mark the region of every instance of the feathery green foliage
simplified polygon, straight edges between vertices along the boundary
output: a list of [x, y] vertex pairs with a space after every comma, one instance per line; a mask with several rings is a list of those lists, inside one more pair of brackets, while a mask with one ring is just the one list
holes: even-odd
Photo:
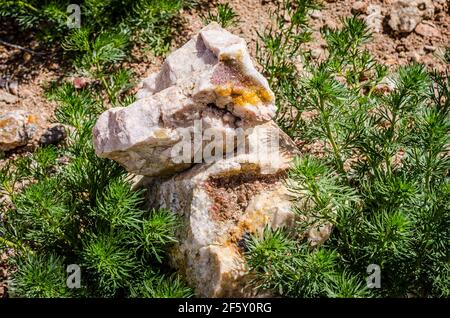
[[209, 10], [206, 15], [202, 16], [203, 22], [206, 25], [212, 22], [218, 23], [221, 27], [225, 28], [239, 24], [239, 19], [238, 15], [228, 3], [219, 4], [216, 9], [216, 14]]
[[[147, 210], [142, 207], [143, 191], [132, 191], [124, 169], [114, 162], [95, 155], [92, 143], [92, 127], [98, 115], [104, 108], [97, 90], [91, 88], [75, 89], [70, 83], [49, 89], [49, 97], [61, 104], [55, 115], [58, 121], [70, 127], [67, 140], [58, 147], [51, 146], [40, 149], [30, 157], [23, 157], [2, 169], [5, 173], [2, 177], [2, 187], [11, 201], [10, 207], [4, 207], [0, 227], [0, 250], [15, 249], [9, 261], [14, 270], [9, 288], [11, 296], [20, 297], [164, 297], [191, 296], [191, 291], [180, 277], [162, 270], [165, 266], [164, 260], [168, 248], [176, 242], [175, 233], [180, 221], [173, 212], [165, 210]], [[71, 289], [66, 286], [66, 266], [77, 263], [81, 269], [81, 289]], [[141, 283], [137, 283], [149, 269], [154, 273]], [[15, 186], [20, 183], [24, 188], [18, 193]], [[66, 163], [60, 163], [59, 158], [66, 158]]]
[[[22, 29], [35, 31], [41, 39], [50, 44], [58, 42], [64, 39], [69, 42], [79, 40], [80, 35], [86, 36], [91, 40], [104, 32], [128, 31], [135, 42], [139, 42], [147, 46], [159, 55], [167, 52], [171, 41], [178, 12], [182, 9], [191, 7], [197, 3], [193, 0], [87, 0], [80, 1], [54, 0], [43, 1], [35, 0], [22, 1], [18, 0], [0, 0], [0, 17], [13, 19]], [[81, 24], [84, 34], [71, 33], [68, 23], [68, 19], [73, 12], [68, 9], [69, 4], [80, 4]]]
[[[364, 23], [357, 17], [343, 19], [343, 27], [335, 30], [323, 29], [322, 34], [327, 44], [328, 51], [325, 58], [315, 60], [302, 48], [297, 36], [304, 38], [306, 28], [295, 32], [295, 21], [266, 31], [260, 36], [264, 45], [259, 54], [260, 61], [272, 84], [285, 82], [289, 89], [275, 89], [278, 99], [278, 120], [287, 133], [301, 141], [306, 147], [319, 143], [322, 147], [320, 157], [314, 153], [297, 158], [289, 174], [287, 185], [294, 197], [295, 212], [303, 216], [296, 229], [288, 232], [267, 230], [263, 235], [252, 238], [249, 243], [248, 262], [257, 287], [274, 290], [282, 295], [294, 297], [365, 297], [369, 296], [402, 297], [413, 295], [421, 297], [448, 296], [448, 270], [450, 262], [449, 158], [450, 98], [448, 74], [439, 74], [427, 71], [422, 65], [414, 64], [399, 68], [397, 72], [388, 75], [387, 68], [379, 64], [360, 46], [370, 39], [370, 33]], [[310, 248], [304, 232], [310, 228], [318, 228], [332, 225], [332, 235], [321, 247]], [[371, 264], [379, 265], [381, 270], [381, 288], [366, 289], [367, 268]], [[294, 49], [285, 51], [304, 57], [301, 76], [292, 59], [277, 51], [281, 47]], [[305, 12], [313, 4], [301, 0], [294, 12]], [[391, 84], [395, 87], [386, 92], [381, 88]], [[304, 24], [308, 15], [303, 13], [299, 19]], [[276, 12], [277, 19], [282, 19], [283, 14]], [[277, 37], [285, 37], [283, 41], [277, 42]], [[293, 27], [293, 33], [285, 32]]]

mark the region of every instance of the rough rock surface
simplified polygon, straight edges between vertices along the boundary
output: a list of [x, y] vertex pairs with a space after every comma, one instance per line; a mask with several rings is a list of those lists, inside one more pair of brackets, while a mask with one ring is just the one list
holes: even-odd
[[[295, 144], [272, 120], [274, 113], [274, 96], [266, 81], [254, 68], [243, 40], [222, 29], [215, 23], [201, 30], [198, 35], [168, 57], [160, 72], [145, 79], [137, 101], [128, 107], [111, 109], [102, 114], [94, 128], [94, 143], [97, 154], [118, 161], [131, 172], [142, 176], [134, 187], [148, 187], [147, 204], [151, 207], [167, 208], [180, 216], [184, 223], [177, 233], [178, 243], [171, 251], [171, 264], [182, 272], [195, 289], [198, 296], [219, 297], [256, 296], [246, 282], [248, 278], [244, 257], [246, 236], [261, 233], [267, 224], [274, 228], [293, 225], [297, 216], [292, 211], [292, 198], [285, 184], [286, 172], [297, 152]], [[306, 234], [312, 245], [320, 244], [329, 236], [330, 228], [323, 227], [319, 229], [312, 228]], [[186, 161], [178, 162], [180, 145], [188, 146]], [[214, 151], [204, 152], [213, 145]]]
[[[189, 165], [184, 162], [175, 162], [174, 158], [179, 155], [172, 147], [181, 141], [185, 133], [191, 136], [196, 128], [202, 132], [207, 129], [222, 133], [225, 138], [233, 139], [236, 128], [253, 126], [255, 122], [263, 122], [271, 119], [275, 113], [274, 96], [265, 78], [257, 72], [253, 65], [244, 40], [222, 29], [216, 24], [211, 24], [203, 29], [191, 40], [182, 47], [168, 56], [160, 72], [152, 75], [143, 82], [143, 87], [138, 93], [138, 100], [133, 104], [124, 108], [113, 108], [101, 115], [93, 130], [95, 147], [97, 155], [118, 161], [130, 171], [142, 175], [153, 175], [168, 174], [185, 169]], [[194, 146], [190, 157], [194, 158], [198, 147]], [[236, 147], [232, 147], [223, 151], [228, 152]]]
[[4, 114], [0, 114], [0, 151], [7, 151], [15, 148], [21, 146], [26, 145], [32, 138], [36, 128], [34, 123], [35, 121], [34, 116], [24, 111], [19, 110], [19, 111], [8, 112]]
[[0, 89], [0, 101], [9, 104], [15, 104], [17, 102], [18, 98], [12, 94], [5, 91], [1, 91]]
[[367, 16], [365, 16], [364, 20], [367, 24], [372, 32], [378, 33], [382, 32], [383, 28], [382, 26], [383, 20], [383, 18], [381, 6], [377, 5], [370, 5], [366, 7]]
[[429, 19], [433, 17], [434, 13], [434, 7], [432, 1], [428, 0], [397, 0], [392, 6], [392, 10], [388, 22], [390, 27], [395, 31], [401, 33], [409, 33], [413, 31], [420, 22], [424, 19]]
[[66, 127], [61, 124], [57, 123], [51, 125], [44, 131], [39, 140], [39, 144], [43, 146], [54, 145], [58, 144], [60, 142], [66, 138]]
[[425, 38], [438, 37], [442, 36], [441, 35], [438, 29], [432, 24], [428, 22], [423, 22], [419, 24], [418, 24], [416, 28], [415, 27], [415, 32]]
[[[243, 297], [258, 296], [255, 291], [248, 286], [248, 276], [243, 254], [246, 250], [245, 239], [252, 234], [260, 235], [266, 225], [276, 228], [293, 226], [297, 217], [292, 210], [292, 198], [285, 185], [286, 172], [296, 151], [296, 145], [270, 121], [269, 122], [258, 127], [255, 131], [256, 138], [249, 138], [249, 152], [231, 158], [218, 161], [210, 165], [197, 165], [186, 171], [169, 178], [143, 178], [137, 186], [149, 188], [148, 203], [152, 206], [163, 207], [176, 212], [182, 217], [184, 226], [178, 234], [179, 244], [172, 249], [171, 256], [172, 265], [180, 270], [196, 290], [196, 295], [206, 297]], [[306, 234], [312, 246], [321, 244], [328, 238], [331, 229], [328, 225], [318, 228], [312, 228]], [[260, 150], [259, 146], [261, 132], [273, 137], [278, 135], [279, 149]]]

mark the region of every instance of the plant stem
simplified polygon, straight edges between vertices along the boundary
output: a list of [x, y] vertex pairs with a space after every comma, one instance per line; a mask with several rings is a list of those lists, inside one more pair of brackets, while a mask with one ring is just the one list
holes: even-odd
[[323, 99], [319, 96], [320, 112], [322, 119], [323, 127], [324, 125], [326, 135], [332, 147], [334, 156], [337, 166], [339, 172], [345, 174], [345, 171], [343, 165], [342, 159], [340, 155], [340, 151], [338, 147], [332, 132], [331, 129], [329, 121], [327, 116], [324, 115], [325, 110], [324, 109], [324, 103]]

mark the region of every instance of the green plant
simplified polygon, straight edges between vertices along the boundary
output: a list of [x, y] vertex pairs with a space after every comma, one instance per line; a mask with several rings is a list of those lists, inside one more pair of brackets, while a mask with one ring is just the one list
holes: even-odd
[[290, 237], [281, 230], [274, 231], [266, 229], [261, 237], [252, 237], [248, 242], [247, 260], [254, 276], [253, 283], [257, 288], [270, 289], [282, 295], [293, 297], [366, 297], [369, 293], [361, 279], [355, 276], [351, 276], [341, 268], [337, 253], [329, 249], [321, 248], [311, 250], [297, 240]]
[[239, 21], [238, 15], [228, 3], [219, 4], [216, 9], [217, 13], [213, 13], [209, 10], [206, 16], [202, 16], [203, 22], [205, 25], [214, 22], [218, 23], [221, 27], [225, 28], [237, 25]]
[[[97, 157], [92, 146], [92, 127], [99, 113], [104, 109], [99, 95], [92, 89], [75, 89], [70, 83], [49, 89], [49, 97], [59, 102], [60, 106], [55, 115], [59, 122], [71, 127], [66, 142], [57, 148], [52, 146], [40, 149], [30, 157], [4, 168], [5, 174], [3, 183], [8, 185], [6, 193], [14, 193], [10, 197], [11, 205], [2, 210], [2, 217], [0, 225], [0, 250], [13, 248], [14, 252], [9, 261], [13, 271], [9, 288], [11, 296], [28, 297], [114, 297], [121, 296], [158, 297], [191, 296], [191, 291], [179, 277], [163, 270], [166, 250], [176, 241], [175, 234], [179, 221], [175, 214], [166, 210], [146, 210], [142, 208], [143, 191], [132, 191], [124, 169], [112, 161]], [[81, 289], [69, 289], [66, 285], [66, 267], [70, 264], [79, 264], [82, 274]], [[148, 278], [142, 283], [137, 283], [149, 269], [153, 274], [152, 279]], [[22, 181], [23, 189], [18, 193], [14, 187], [16, 180]], [[63, 165], [56, 160], [63, 156], [70, 162]]]
[[[171, 37], [170, 33], [177, 13], [183, 8], [189, 8], [196, 4], [194, 0], [140, 0], [136, 1], [124, 0], [84, 0], [75, 2], [81, 8], [81, 24], [83, 28], [88, 29], [90, 34], [94, 35], [100, 31], [110, 31], [118, 28], [127, 29], [137, 35], [135, 39], [144, 36], [143, 41], [150, 40], [149, 46], [157, 50], [161, 50], [156, 43], [160, 44], [167, 49], [167, 43], [170, 43]], [[10, 0], [0, 0], [0, 17], [13, 19], [22, 29], [35, 31], [44, 41], [52, 43], [71, 36], [66, 34], [70, 30], [67, 23], [70, 13], [67, 8], [72, 2], [65, 0], [30, 1]]]
[[62, 35], [67, 29], [67, 17], [68, 19], [67, 7], [71, 2], [67, 0], [56, 0], [50, 1], [28, 0], [24, 1], [18, 0], [0, 0], [0, 18], [11, 18], [15, 20], [22, 29], [31, 29], [38, 32], [39, 38], [46, 42], [54, 42], [62, 37]]
[[66, 287], [64, 261], [59, 257], [53, 254], [46, 255], [46, 256], [35, 254], [29, 254], [21, 258], [14, 259], [14, 265], [20, 268], [10, 286], [11, 292], [11, 296], [25, 297], [29, 298], [40, 297], [50, 298], [59, 297], [61, 298], [70, 297], [72, 293], [71, 290]]
[[[119, 64], [127, 59], [132, 45], [148, 46], [158, 55], [167, 53], [174, 31], [178, 12], [184, 7], [192, 7], [195, 1], [173, 0], [88, 0], [76, 2], [81, 5], [81, 28], [69, 30], [67, 23], [67, 1], [3, 1], [0, 7], [0, 18], [16, 22], [21, 29], [31, 31], [48, 44], [60, 42], [66, 56], [72, 60], [77, 75], [88, 77], [90, 81], [81, 88], [69, 83], [52, 83], [46, 93], [48, 98], [60, 104], [55, 113], [55, 121], [66, 125], [67, 138], [61, 145], [38, 148], [34, 154], [7, 161], [6, 165], [1, 167], [0, 190], [3, 197], [0, 213], [0, 250], [14, 250], [8, 261], [13, 271], [9, 288], [10, 295], [16, 297], [115, 297], [119, 296], [142, 297], [189, 297], [193, 293], [181, 278], [167, 270], [165, 263], [167, 249], [176, 242], [175, 233], [180, 221], [170, 210], [145, 210], [142, 206], [144, 192], [132, 191], [126, 172], [115, 162], [97, 157], [92, 146], [92, 128], [99, 114], [109, 106], [129, 105], [135, 98], [127, 93], [134, 85], [131, 72], [121, 68]], [[82, 288], [71, 290], [66, 286], [66, 267], [70, 264], [79, 264], [82, 272]]]
[[[423, 65], [415, 64], [399, 68], [397, 72], [389, 74], [387, 68], [379, 64], [360, 46], [371, 37], [367, 28], [357, 16], [343, 19], [343, 27], [335, 30], [323, 29], [322, 34], [327, 43], [328, 53], [325, 59], [316, 61], [300, 48], [298, 53], [304, 56], [304, 72], [302, 78], [290, 77], [298, 71], [288, 71], [289, 59], [281, 57], [266, 44], [261, 56], [266, 73], [270, 75], [275, 70], [281, 70], [272, 82], [286, 77], [286, 84], [295, 87], [295, 91], [283, 90], [282, 102], [279, 106], [278, 120], [290, 135], [302, 141], [304, 151], [314, 144], [322, 145], [319, 153], [305, 154], [294, 161], [287, 184], [294, 197], [295, 212], [303, 216], [295, 229], [287, 231], [266, 231], [262, 237], [253, 237], [249, 243], [248, 262], [257, 287], [274, 290], [282, 295], [309, 297], [365, 297], [369, 296], [404, 297], [411, 295], [423, 297], [448, 296], [448, 267], [450, 263], [450, 213], [448, 205], [449, 195], [449, 117], [450, 107], [449, 75], [427, 71]], [[321, 247], [309, 248], [304, 230], [322, 226], [332, 226], [333, 230], [329, 239]], [[368, 289], [364, 287], [369, 264], [378, 264], [381, 270], [381, 288]], [[289, 25], [279, 26], [272, 36], [262, 38], [270, 45]], [[285, 42], [296, 44], [295, 33], [287, 33]], [[387, 81], [395, 86], [387, 92], [380, 88]]]

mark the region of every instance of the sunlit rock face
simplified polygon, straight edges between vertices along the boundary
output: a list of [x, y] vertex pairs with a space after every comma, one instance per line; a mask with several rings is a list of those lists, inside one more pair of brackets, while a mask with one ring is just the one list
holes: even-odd
[[[299, 154], [295, 144], [272, 120], [275, 113], [274, 96], [265, 78], [255, 70], [243, 40], [221, 28], [216, 24], [211, 24], [183, 46], [168, 56], [161, 70], [144, 80], [136, 102], [127, 107], [110, 109], [101, 115], [94, 128], [94, 144], [97, 155], [117, 161], [129, 171], [139, 176], [134, 188], [148, 188], [146, 202], [149, 208], [166, 208], [179, 215], [183, 225], [177, 232], [178, 243], [170, 250], [170, 264], [181, 272], [200, 297], [220, 297], [260, 296], [248, 283], [248, 269], [245, 262], [246, 240], [250, 235], [260, 235], [267, 225], [273, 228], [293, 226], [298, 216], [292, 212], [292, 196], [286, 186], [286, 175], [294, 156]], [[310, 229], [306, 234], [313, 245], [321, 244], [329, 235], [329, 228]]]

